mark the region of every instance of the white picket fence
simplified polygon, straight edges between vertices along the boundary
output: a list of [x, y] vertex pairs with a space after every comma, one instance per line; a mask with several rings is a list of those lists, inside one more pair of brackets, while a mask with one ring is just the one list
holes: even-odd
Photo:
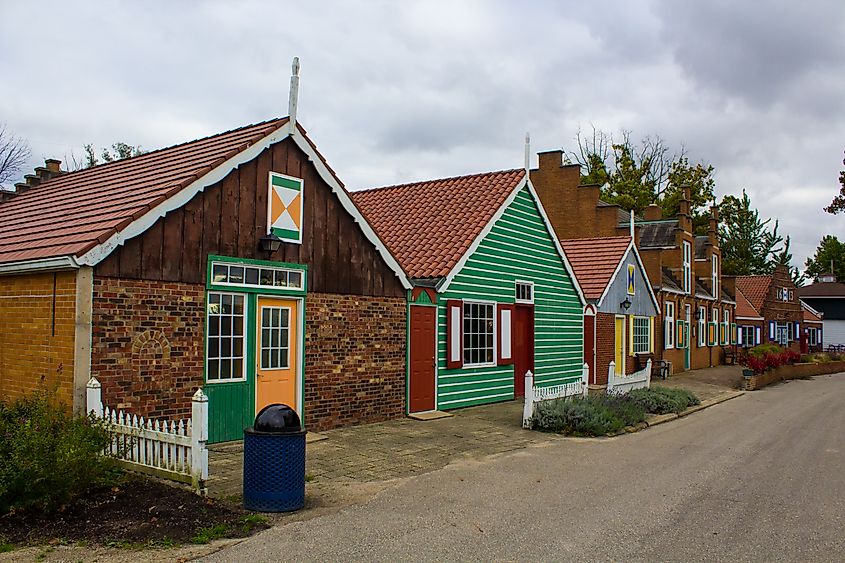
[[119, 464], [129, 469], [191, 484], [197, 492], [203, 493], [208, 475], [208, 451], [206, 447], [208, 436], [208, 397], [199, 388], [192, 398], [192, 419], [173, 421], [147, 419], [106, 407], [102, 404], [102, 389], [98, 380], [92, 376], [87, 385], [87, 412], [92, 413], [106, 421], [114, 438], [104, 453], [115, 457]]
[[616, 375], [615, 364], [614, 360], [610, 362], [608, 372], [608, 378], [607, 393], [619, 394], [623, 394], [635, 389], [649, 387], [652, 368], [652, 363], [649, 358], [644, 369], [633, 373], [629, 375]]
[[525, 397], [523, 413], [523, 428], [530, 428], [530, 420], [533, 416], [535, 407], [537, 403], [547, 400], [564, 398], [576, 396], [587, 396], [588, 391], [589, 373], [589, 366], [585, 363], [582, 369], [582, 377], [578, 380], [564, 384], [552, 386], [540, 387], [534, 387], [534, 375], [530, 370], [525, 373]]

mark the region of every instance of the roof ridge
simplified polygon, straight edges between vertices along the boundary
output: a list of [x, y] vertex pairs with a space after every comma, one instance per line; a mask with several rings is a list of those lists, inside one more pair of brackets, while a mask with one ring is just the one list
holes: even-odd
[[198, 138], [155, 149], [136, 156], [114, 160], [110, 162], [105, 162], [86, 168], [71, 171], [67, 171], [58, 176], [54, 176], [51, 180], [43, 183], [36, 187], [46, 184], [55, 179], [65, 179], [72, 175], [78, 175], [81, 173], [96, 170], [101, 170], [105, 167], [118, 164], [123, 163], [131, 159], [135, 162], [139, 159], [156, 155], [161, 152], [174, 149], [191, 144], [234, 133], [255, 127], [269, 124], [275, 121], [280, 121], [288, 118], [288, 116], [282, 116], [250, 124]]
[[357, 190], [349, 193], [356, 194], [368, 193], [376, 191], [411, 187], [434, 182], [440, 182], [458, 180], [488, 176], [513, 172], [524, 172], [524, 169], [517, 168], [468, 174], [439, 178], [435, 178], [407, 183], [401, 184], [394, 184]]

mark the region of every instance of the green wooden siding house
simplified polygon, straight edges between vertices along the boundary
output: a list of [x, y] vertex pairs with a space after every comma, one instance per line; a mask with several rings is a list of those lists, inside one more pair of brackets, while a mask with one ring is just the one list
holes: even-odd
[[352, 192], [353, 200], [412, 280], [413, 289], [409, 291], [408, 412], [450, 409], [513, 399], [524, 394], [524, 375], [531, 369], [536, 386], [558, 385], [581, 378], [583, 361], [583, 296], [536, 194], [524, 170], [509, 170]]

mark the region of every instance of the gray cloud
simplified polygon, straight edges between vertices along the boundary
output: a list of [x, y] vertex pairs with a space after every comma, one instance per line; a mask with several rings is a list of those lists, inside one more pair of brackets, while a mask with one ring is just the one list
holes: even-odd
[[674, 145], [685, 144], [693, 158], [714, 163], [720, 195], [747, 188], [764, 215], [780, 218], [783, 230], [791, 234], [798, 265], [824, 234], [844, 232], [845, 219], [821, 212], [837, 189], [845, 136], [845, 73], [843, 67], [843, 7], [840, 2], [770, 3], [682, 3], [662, 1], [588, 3], [459, 1], [282, 3], [269, 1], [180, 3], [162, 1], [141, 3], [77, 4], [50, 2], [5, 3], [0, 21], [0, 72], [4, 86], [0, 101], [0, 120], [33, 144], [33, 160], [77, 152], [88, 141], [102, 147], [119, 140], [155, 149], [286, 113], [290, 60], [296, 54], [303, 60], [299, 117], [337, 172], [351, 189], [522, 165], [523, 133], [530, 130], [535, 150], [572, 146], [578, 127], [625, 128], [639, 135], [659, 134]]

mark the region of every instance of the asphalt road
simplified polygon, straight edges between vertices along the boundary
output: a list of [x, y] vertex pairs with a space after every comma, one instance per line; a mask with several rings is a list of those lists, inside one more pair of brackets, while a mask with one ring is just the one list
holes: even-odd
[[213, 561], [388, 560], [583, 560], [666, 561], [722, 560], [739, 561], [807, 560], [845, 561], [845, 373], [773, 386], [715, 406], [685, 418], [630, 435], [604, 440], [562, 440], [545, 447], [531, 447], [479, 462], [456, 465], [399, 483], [365, 504], [332, 515], [273, 528], [211, 557]]

